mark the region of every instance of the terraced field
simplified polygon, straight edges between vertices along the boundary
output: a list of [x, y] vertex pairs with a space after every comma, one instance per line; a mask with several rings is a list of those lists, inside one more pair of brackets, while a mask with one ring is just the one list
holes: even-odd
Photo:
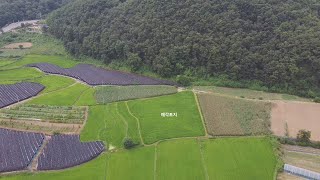
[[[65, 56], [51, 56], [35, 54], [29, 54], [18, 60], [0, 62], [0, 77], [1, 83], [13, 83], [23, 81], [35, 82], [44, 85], [45, 89], [37, 96], [24, 103], [5, 109], [0, 109], [0, 127], [36, 132], [43, 132], [50, 135], [51, 139], [45, 139], [53, 151], [45, 148], [40, 154], [39, 162], [33, 161], [30, 163], [41, 163], [34, 167], [35, 173], [29, 171], [5, 176], [0, 179], [22, 179], [26, 180], [49, 179], [101, 179], [124, 180], [141, 179], [160, 180], [181, 179], [186, 180], [245, 179], [273, 179], [278, 161], [277, 157], [270, 139], [265, 137], [220, 138], [210, 139], [210, 135], [262, 135], [269, 134], [269, 122], [270, 104], [256, 101], [249, 101], [225, 97], [201, 94], [197, 97], [195, 93], [191, 91], [178, 92], [176, 87], [164, 85], [148, 86], [112, 86], [94, 87], [69, 77], [46, 74], [36, 69], [27, 66], [31, 64], [44, 63], [53, 64], [66, 71], [70, 68], [85, 70], [85, 66], [76, 66], [80, 63]], [[123, 142], [129, 138], [136, 146], [131, 149], [126, 149]], [[61, 169], [66, 167], [70, 168], [57, 171], [41, 172], [40, 169]], [[63, 143], [51, 143], [57, 141], [58, 136], [67, 137]], [[35, 43], [28, 53], [40, 47]], [[125, 80], [117, 83], [131, 84], [135, 82]], [[75, 167], [70, 167], [87, 161], [89, 162]], [[104, 142], [106, 151], [102, 153]], [[128, 73], [119, 73], [127, 77]], [[98, 141], [98, 145], [94, 143], [84, 143]], [[76, 134], [71, 137], [65, 134]], [[94, 70], [99, 69], [91, 66]], [[81, 147], [85, 144], [90, 146]]]

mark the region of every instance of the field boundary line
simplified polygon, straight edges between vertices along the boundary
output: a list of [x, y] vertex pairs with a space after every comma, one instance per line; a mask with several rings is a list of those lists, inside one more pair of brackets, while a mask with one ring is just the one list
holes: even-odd
[[204, 117], [203, 118], [202, 110], [200, 104], [198, 100], [198, 97], [196, 93], [194, 92], [193, 92], [196, 103], [198, 110], [198, 111], [200, 115], [203, 127], [205, 131], [205, 136], [208, 137], [209, 137], [209, 135], [207, 129], [207, 128]]
[[202, 145], [199, 139], [200, 138], [197, 138], [197, 142], [199, 146], [200, 153], [201, 159], [202, 164], [206, 178], [206, 180], [208, 180], [211, 178], [209, 176], [207, 167], [205, 163], [204, 156], [202, 149]]
[[157, 164], [158, 156], [157, 149], [158, 143], [156, 143], [155, 145], [155, 149], [154, 164], [154, 180], [158, 179], [157, 178], [157, 171], [156, 173], [157, 169]]
[[128, 138], [128, 133], [129, 127], [128, 123], [125, 119], [121, 114], [119, 111], [118, 106], [119, 108], [118, 104], [120, 103], [115, 103], [116, 105], [116, 113], [117, 113], [120, 118], [121, 116], [121, 118], [124, 123], [126, 127], [126, 137], [124, 138]]
[[138, 130], [141, 142], [144, 147], [146, 145], [143, 140], [141, 132], [140, 123], [139, 119], [135, 116], [133, 114], [130, 110], [129, 105], [128, 107], [128, 103], [129, 102], [125, 101], [126, 106], [128, 111], [131, 116], [135, 118], [138, 124]]
[[81, 133], [85, 126], [88, 120], [89, 114], [89, 108], [90, 107], [86, 106], [85, 117], [84, 122], [82, 124], [81, 128], [79, 130], [79, 135], [81, 135]]
[[72, 106], [76, 106], [74, 105], [79, 101], [82, 96], [86, 91], [90, 90], [90, 87], [88, 87], [88, 88], [82, 91], [81, 93], [72, 105]]

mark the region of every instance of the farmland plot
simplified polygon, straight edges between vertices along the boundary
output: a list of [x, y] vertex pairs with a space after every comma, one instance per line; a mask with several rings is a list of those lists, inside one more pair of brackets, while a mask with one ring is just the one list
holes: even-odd
[[37, 105], [20, 105], [8, 109], [4, 109], [0, 110], [0, 119], [7, 119], [24, 120], [43, 121], [55, 123], [69, 123], [82, 124], [85, 118], [86, 107], [75, 107], [59, 106]]
[[156, 170], [157, 179], [162, 180], [174, 180], [178, 179], [189, 180], [202, 179], [206, 179], [205, 170], [202, 161], [200, 149], [199, 145], [196, 139], [185, 139], [181, 140], [175, 140], [162, 142], [157, 145], [157, 172]]
[[145, 143], [150, 144], [163, 139], [179, 137], [201, 136], [204, 135], [204, 129], [195, 99], [194, 93], [190, 92], [182, 92], [177, 94], [147, 99], [131, 101], [128, 102], [129, 108], [134, 116], [139, 119], [142, 136]]
[[83, 141], [100, 140], [108, 142], [108, 145], [117, 148], [123, 148], [123, 142], [125, 138], [129, 138], [133, 139], [136, 143], [140, 143], [137, 124], [136, 120], [128, 113], [126, 107], [124, 103], [115, 103], [102, 106], [91, 106], [89, 112], [89, 117], [81, 135], [81, 140]]
[[251, 179], [268, 180], [273, 179], [274, 173], [276, 169], [277, 160], [274, 154], [272, 146], [268, 139], [264, 138], [222, 138], [220, 139], [208, 140], [202, 142], [202, 149], [209, 178], [209, 179], [230, 180], [228, 179], [246, 180]]
[[19, 82], [25, 80], [35, 80], [33, 79], [38, 78], [44, 75], [43, 74], [43, 73], [31, 68], [22, 68], [18, 69], [6, 70], [0, 71], [0, 76], [1, 84], [2, 80], [5, 81], [15, 81]]
[[34, 80], [34, 82], [40, 83], [41, 84], [45, 86], [45, 88], [42, 92], [42, 93], [46, 93], [58, 90], [69, 86], [74, 83], [76, 82], [72, 79], [58, 76], [47, 75], [42, 77], [41, 77]]
[[27, 103], [30, 104], [37, 104], [46, 105], [65, 106], [69, 106], [74, 105], [74, 104], [85, 90], [87, 90], [89, 87], [85, 85], [81, 84], [74, 84], [74, 85], [64, 88], [66, 89], [61, 89], [57, 91], [51, 92], [35, 98]]
[[95, 105], [97, 104], [96, 100], [94, 96], [95, 92], [95, 88], [89, 88], [83, 92], [75, 103], [74, 105], [79, 106], [84, 106]]
[[295, 138], [299, 130], [304, 129], [311, 131], [311, 140], [320, 141], [320, 131], [319, 127], [320, 123], [319, 116], [320, 118], [320, 104], [314, 103], [287, 102], [278, 101], [273, 103], [271, 114], [271, 128], [275, 135], [280, 136], [285, 136], [287, 133], [291, 137]]
[[22, 58], [22, 59], [4, 67], [1, 69], [14, 69], [22, 67], [28, 64], [36, 63], [45, 62], [57, 65], [61, 67], [68, 68], [75, 66], [79, 62], [71, 60], [69, 58], [62, 56], [57, 56], [39, 55], [28, 55]]
[[204, 115], [209, 135], [253, 135], [266, 134], [270, 133], [270, 118], [271, 104], [267, 102], [253, 101], [240, 99], [221, 96], [210, 94], [201, 94], [197, 94], [199, 99], [201, 108]]
[[250, 90], [252, 89], [234, 88], [220, 87], [212, 86], [197, 86], [193, 89], [200, 91], [206, 91], [218, 94], [231, 96], [244, 98], [247, 99], [252, 99], [271, 100], [285, 100], [304, 101], [310, 101], [310, 99], [308, 99], [292, 95], [287, 94], [271, 93], [266, 92], [262, 91]]
[[154, 180], [154, 165], [155, 149], [154, 145], [149, 147], [138, 148], [128, 151], [122, 151], [115, 153], [109, 155], [107, 166], [107, 179], [118, 180]]
[[143, 98], [158, 96], [164, 95], [173, 94], [177, 92], [177, 90], [175, 87], [171, 86], [157, 85], [159, 86], [109, 86], [99, 87], [97, 88], [96, 97], [97, 102], [101, 104], [119, 101], [129, 100]]

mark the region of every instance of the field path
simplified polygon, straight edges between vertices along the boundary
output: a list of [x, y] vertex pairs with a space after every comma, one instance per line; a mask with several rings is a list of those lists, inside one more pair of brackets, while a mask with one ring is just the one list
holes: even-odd
[[202, 161], [203, 168], [205, 172], [206, 180], [207, 180], [211, 179], [209, 177], [207, 166], [206, 167], [204, 156], [202, 148], [203, 150], [203, 148], [199, 138], [198, 137], [197, 142], [198, 144], [200, 149], [201, 163]]
[[200, 115], [203, 127], [205, 131], [205, 136], [208, 137], [209, 137], [208, 130], [207, 132], [207, 127], [204, 119], [200, 105], [198, 99], [197, 94], [194, 92], [193, 92], [197, 107]]
[[145, 146], [146, 146], [146, 145], [143, 140], [141, 132], [141, 128], [139, 119], [134, 115], [133, 114], [130, 110], [129, 105], [128, 107], [128, 102], [126, 101], [125, 103], [128, 111], [131, 116], [135, 118], [138, 124], [138, 130], [141, 142], [142, 145]]
[[154, 164], [154, 174], [153, 172], [154, 176], [154, 180], [158, 179], [157, 178], [157, 171], [156, 173], [157, 169], [157, 161], [158, 157], [157, 148], [159, 142], [158, 141], [155, 145], [155, 149]]

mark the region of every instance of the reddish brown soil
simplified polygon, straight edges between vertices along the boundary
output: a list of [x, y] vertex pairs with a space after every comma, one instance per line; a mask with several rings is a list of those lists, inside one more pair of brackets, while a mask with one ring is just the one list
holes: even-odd
[[284, 136], [286, 132], [286, 124], [287, 124], [289, 136], [295, 138], [299, 130], [304, 129], [311, 131], [311, 139], [316, 141], [320, 141], [320, 104], [312, 103], [294, 102], [290, 102], [276, 101], [273, 105], [271, 113], [271, 128], [275, 135], [280, 136]]

